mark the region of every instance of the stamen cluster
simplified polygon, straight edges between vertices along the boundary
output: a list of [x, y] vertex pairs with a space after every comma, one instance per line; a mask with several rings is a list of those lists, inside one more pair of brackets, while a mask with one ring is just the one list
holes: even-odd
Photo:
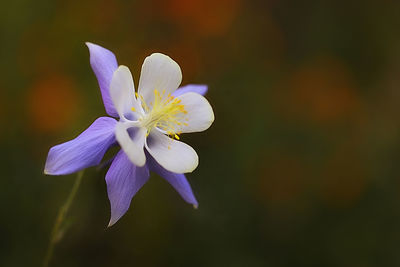
[[165, 96], [165, 89], [161, 93], [156, 89], [154, 89], [154, 102], [150, 103], [147, 105], [142, 96], [136, 93], [136, 97], [140, 99], [143, 109], [145, 113], [139, 120], [143, 127], [147, 128], [147, 136], [153, 128], [156, 127], [171, 136], [179, 140], [179, 136], [177, 136], [181, 133], [177, 130], [183, 125], [187, 126], [188, 119], [184, 117], [187, 112], [183, 104], [181, 104], [181, 100], [169, 94]]

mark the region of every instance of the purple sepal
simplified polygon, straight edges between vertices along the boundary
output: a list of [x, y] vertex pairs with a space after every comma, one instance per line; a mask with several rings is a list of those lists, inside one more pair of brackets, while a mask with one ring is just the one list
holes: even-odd
[[147, 164], [150, 170], [155, 172], [162, 177], [173, 186], [173, 187], [181, 196], [185, 201], [191, 204], [196, 208], [198, 207], [198, 203], [194, 195], [190, 185], [186, 178], [184, 174], [175, 173], [168, 171], [158, 164], [151, 156], [147, 156]]
[[91, 126], [74, 139], [65, 143], [54, 146], [50, 150], [47, 157], [44, 173], [52, 175], [63, 175], [70, 174], [91, 166], [98, 165], [109, 147], [115, 142], [114, 129], [117, 122], [115, 119], [107, 117], [101, 117], [95, 120]]
[[176, 97], [188, 92], [192, 92], [204, 95], [206, 94], [208, 90], [208, 86], [206, 85], [189, 84], [189, 85], [184, 86], [177, 89], [172, 95]]
[[110, 51], [98, 45], [91, 43], [87, 42], [86, 44], [89, 49], [90, 55], [90, 63], [93, 70], [97, 78], [98, 82], [101, 92], [105, 109], [107, 113], [111, 116], [118, 118], [119, 117], [117, 112], [115, 109], [110, 96], [109, 89], [112, 78], [114, 71], [118, 68], [118, 64], [115, 55]]
[[120, 150], [111, 165], [106, 175], [107, 190], [111, 208], [111, 218], [108, 226], [112, 226], [114, 224], [125, 214], [129, 207], [133, 197], [138, 191], [147, 181], [149, 177], [149, 171], [147, 166], [139, 167], [135, 166], [128, 158], [124, 152]]

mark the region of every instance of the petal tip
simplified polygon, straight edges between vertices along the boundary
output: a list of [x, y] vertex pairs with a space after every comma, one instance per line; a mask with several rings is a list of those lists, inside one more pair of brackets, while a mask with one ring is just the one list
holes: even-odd
[[43, 172], [43, 174], [48, 175], [55, 175], [54, 169], [52, 170], [53, 169], [49, 166], [48, 162], [46, 162]]
[[153, 53], [149, 56], [147, 57], [162, 57], [166, 58], [171, 59], [169, 56], [159, 52], [155, 52]]
[[114, 215], [114, 217], [112, 214], [110, 220], [107, 226], [107, 228], [109, 228], [116, 224], [120, 219], [123, 215], [123, 214], [119, 216], [117, 215], [118, 216]]
[[198, 208], [198, 204], [193, 204], [193, 207], [196, 211]]
[[138, 167], [142, 167], [145, 166], [146, 162], [147, 161], [142, 161], [144, 162], [138, 162], [140, 163], [135, 165]]
[[178, 63], [169, 56], [165, 54], [157, 52], [155, 52], [153, 53], [147, 57], [146, 57], [145, 61], [148, 60], [162, 60], [160, 61], [166, 60], [166, 62], [167, 62], [178, 67], [178, 68], [180, 72], [180, 68]]
[[97, 46], [99, 46], [95, 44], [90, 42], [85, 42], [85, 45], [88, 47], [89, 51], [93, 48]]
[[130, 74], [132, 77], [132, 75], [129, 68], [127, 66], [123, 65], [119, 65], [117, 69], [114, 73], [115, 76], [116, 71], [122, 72], [120, 71], [128, 72], [125, 74]]
[[138, 167], [142, 167], [146, 165], [147, 159], [146, 161], [146, 156], [145, 156], [139, 160], [137, 160], [137, 162], [133, 163]]
[[189, 169], [188, 173], [191, 173], [198, 167], [199, 163], [199, 159], [197, 153], [196, 154], [196, 160], [192, 168], [190, 169]]
[[113, 226], [117, 221], [114, 220], [110, 220], [107, 226], [107, 228], [109, 228]]

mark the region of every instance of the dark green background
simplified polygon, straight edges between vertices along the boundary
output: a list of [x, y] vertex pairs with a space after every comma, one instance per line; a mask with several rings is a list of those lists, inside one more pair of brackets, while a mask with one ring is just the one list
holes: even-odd
[[382, 266], [400, 266], [400, 18], [400, 2], [396, 0], [372, 1], [219, 0], [79, 1], [40, 1], [19, 0], [0, 2], [0, 124], [1, 171], [0, 188], [0, 266], [39, 266], [43, 260], [48, 240], [58, 209], [66, 199], [74, 180], [74, 175], [57, 177], [42, 175], [47, 152], [51, 146], [74, 138], [98, 117], [105, 115], [96, 79], [89, 65], [89, 54], [83, 42], [90, 41], [114, 50], [120, 64], [129, 65], [137, 84], [142, 60], [153, 51], [167, 53], [181, 65], [184, 77], [183, 83], [204, 83], [210, 85], [207, 97], [214, 108], [216, 120], [209, 131], [182, 136], [199, 154], [200, 164], [195, 172], [187, 175], [199, 202], [198, 211], [185, 203], [165, 181], [155, 174], [135, 197], [127, 214], [113, 228], [107, 229], [110, 212], [104, 179], [106, 169], [91, 168], [85, 172], [85, 177], [68, 217], [69, 227], [62, 241], [56, 248], [51, 266]]

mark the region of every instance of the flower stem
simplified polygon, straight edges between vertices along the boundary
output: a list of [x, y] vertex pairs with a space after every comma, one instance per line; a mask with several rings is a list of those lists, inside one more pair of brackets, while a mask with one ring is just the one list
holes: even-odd
[[62, 239], [64, 232], [65, 228], [61, 228], [62, 225], [70, 207], [74, 199], [79, 187], [80, 186], [84, 171], [77, 172], [78, 173], [71, 191], [65, 203], [60, 208], [54, 225], [51, 234], [48, 247], [45, 258], [43, 263], [43, 267], [47, 267], [52, 257], [55, 245]]

